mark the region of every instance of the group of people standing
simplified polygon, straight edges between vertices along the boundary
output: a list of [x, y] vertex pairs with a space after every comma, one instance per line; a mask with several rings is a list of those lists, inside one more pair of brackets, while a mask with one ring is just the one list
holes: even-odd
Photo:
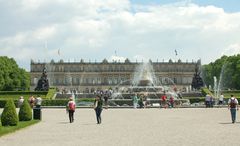
[[163, 94], [160, 99], [160, 108], [165, 108], [169, 107], [170, 108], [174, 108], [174, 97], [171, 95], [169, 98], [169, 100], [167, 100], [167, 95], [165, 94]]
[[133, 98], [132, 96], [133, 103], [133, 107], [136, 109], [138, 106], [139, 104], [139, 108], [146, 108], [149, 103], [148, 98], [144, 95], [143, 94], [139, 95], [139, 99], [137, 94], [134, 94]]
[[[96, 95], [95, 98], [94, 102], [93, 107], [95, 111], [96, 116], [97, 124], [101, 124], [102, 120], [101, 115], [103, 108], [103, 102], [104, 95], [103, 97], [100, 95]], [[231, 115], [232, 123], [235, 123], [236, 121], [236, 113], [239, 108], [238, 107], [238, 101], [236, 97], [233, 96], [235, 95], [231, 95], [231, 97], [228, 101], [228, 107], [230, 111]], [[74, 120], [74, 113], [76, 108], [76, 104], [73, 98], [71, 96], [70, 99], [67, 105], [67, 110], [69, 114], [69, 120], [71, 124]], [[163, 94], [160, 99], [160, 109], [161, 107], [166, 108], [167, 106], [170, 107], [174, 107], [174, 99], [171, 95], [170, 97], [168, 101], [167, 102], [167, 98], [166, 94]], [[137, 94], [133, 94], [135, 95], [132, 97], [133, 103], [133, 107], [136, 108], [138, 107], [138, 103], [140, 108], [148, 104], [146, 100], [144, 98], [144, 96], [140, 96], [140, 98], [139, 100]], [[223, 102], [223, 97], [224, 97], [222, 94], [221, 98], [222, 98], [219, 102], [219, 104], [222, 104]], [[207, 102], [206, 101], [206, 105], [208, 104], [209, 107], [210, 103]], [[107, 105], [106, 101], [108, 100], [105, 100], [105, 104]], [[205, 100], [207, 101], [211, 101], [212, 100]], [[209, 99], [208, 95], [207, 94], [208, 99]], [[143, 101], [145, 100], [145, 102]]]
[[[206, 108], [208, 108], [213, 107], [214, 103], [214, 99], [213, 96], [212, 96], [209, 94], [207, 94], [205, 98], [205, 102]], [[220, 97], [219, 95], [218, 103], [216, 104], [220, 105], [223, 105], [224, 103], [224, 95], [221, 93]]]
[[[233, 95], [231, 95], [231, 97], [229, 99], [227, 103], [228, 105], [228, 109], [230, 110], [232, 123], [235, 123], [236, 121], [236, 116], [237, 110], [239, 110], [238, 106], [238, 102], [237, 98]], [[208, 94], [207, 93], [205, 100], [205, 104], [207, 108], [209, 107], [213, 107], [214, 102], [213, 97], [214, 96], [212, 96]], [[223, 105], [224, 103], [224, 96], [221, 92], [221, 94], [218, 100], [218, 105]]]
[[[42, 99], [40, 95], [37, 95], [36, 99], [34, 96], [30, 96], [28, 100], [29, 103], [31, 108], [34, 108], [32, 107], [36, 106], [36, 108], [40, 108], [42, 103]], [[22, 96], [20, 96], [18, 100], [18, 107], [20, 108], [24, 101], [24, 97]]]
[[[94, 102], [94, 105], [93, 106], [95, 111], [97, 122], [97, 124], [101, 124], [102, 120], [101, 115], [103, 108], [103, 100], [101, 96], [102, 95], [96, 95]], [[69, 115], [69, 119], [70, 123], [73, 123], [74, 121], [74, 113], [76, 108], [76, 104], [73, 98], [71, 96], [70, 99], [68, 103], [67, 104], [67, 111]], [[105, 103], [106, 105], [106, 101], [105, 99]]]
[[[139, 95], [139, 99], [137, 94], [134, 94], [133, 98], [132, 96], [133, 103], [133, 107], [136, 108], [137, 108], [139, 104], [139, 108], [144, 108], [142, 107], [146, 108], [150, 103], [150, 101], [149, 101], [147, 96], [143, 95], [144, 94]], [[169, 100], [166, 94], [162, 94], [164, 95], [160, 96], [159, 102], [160, 108], [168, 108], [166, 107], [173, 108], [174, 106], [174, 97], [172, 96], [169, 97]]]

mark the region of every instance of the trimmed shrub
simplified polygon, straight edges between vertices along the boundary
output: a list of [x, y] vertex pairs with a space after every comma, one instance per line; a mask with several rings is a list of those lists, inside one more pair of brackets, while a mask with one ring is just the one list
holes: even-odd
[[0, 108], [4, 108], [5, 104], [6, 104], [6, 100], [0, 100]]
[[[0, 99], [0, 108], [4, 108], [6, 103], [7, 99], [3, 100]], [[15, 107], [17, 107], [18, 103], [18, 100], [14, 100]]]
[[14, 104], [13, 100], [7, 100], [6, 104], [5, 105], [4, 109], [1, 116], [1, 120], [2, 126], [14, 126], [18, 124], [18, 117], [16, 112], [16, 108]]
[[194, 103], [205, 102], [205, 97], [196, 97], [192, 98], [188, 98], [191, 104]]
[[56, 94], [56, 88], [49, 88], [48, 92], [45, 98], [48, 99], [53, 99], [54, 97], [55, 92]]
[[64, 100], [60, 99], [62, 100], [43, 100], [42, 102], [42, 106], [66, 106], [69, 100], [65, 99], [66, 100], [62, 99]]
[[[42, 106], [66, 106], [69, 100], [70, 99], [58, 99], [50, 100], [44, 99], [42, 102]], [[77, 99], [76, 103], [77, 102], [82, 102], [80, 101], [89, 102], [94, 102], [94, 98], [80, 98], [82, 99]]]
[[210, 94], [212, 96], [214, 95], [212, 93], [208, 88], [205, 87], [201, 88], [201, 89], [203, 96], [207, 96], [205, 95]]
[[19, 113], [18, 117], [19, 115], [19, 121], [28, 121], [32, 120], [32, 110], [27, 100], [24, 100], [23, 104], [20, 108]]

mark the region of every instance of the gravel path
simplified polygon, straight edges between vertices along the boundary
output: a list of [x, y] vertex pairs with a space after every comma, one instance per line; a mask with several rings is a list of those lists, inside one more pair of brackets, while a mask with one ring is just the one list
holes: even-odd
[[95, 114], [92, 109], [77, 109], [74, 123], [70, 124], [68, 121], [68, 117], [64, 109], [43, 109], [43, 120], [37, 124], [11, 134], [0, 137], [0, 146], [79, 146], [83, 146], [87, 145], [91, 146], [95, 145], [102, 146], [131, 146], [135, 145], [142, 146], [151, 146], [155, 145], [172, 146], [195, 146], [199, 145], [204, 146], [228, 146], [226, 145], [236, 146], [240, 146], [239, 136], [240, 138], [240, 123], [232, 124], [230, 118], [230, 112], [224, 108], [216, 108], [212, 109], [198, 108], [193, 109], [189, 108], [183, 109], [112, 109], [104, 110], [102, 114], [103, 121], [101, 125], [96, 124]]

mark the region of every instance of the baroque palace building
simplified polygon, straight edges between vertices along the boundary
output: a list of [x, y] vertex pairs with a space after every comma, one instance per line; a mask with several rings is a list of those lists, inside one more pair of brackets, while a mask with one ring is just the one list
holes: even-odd
[[[128, 59], [125, 60], [125, 62], [109, 62], [105, 59], [101, 62], [84, 62], [81, 58], [80, 62], [64, 62], [62, 59], [58, 62], [54, 62], [54, 60], [48, 63], [44, 62], [35, 62], [31, 60], [30, 74], [31, 76], [31, 91], [37, 86], [37, 83], [41, 76], [44, 68], [47, 70], [47, 74], [50, 86], [57, 87], [60, 91], [61, 89], [72, 90], [76, 90], [79, 92], [83, 92], [87, 93], [92, 92], [96, 90], [100, 90], [112, 88], [113, 90], [122, 86], [130, 86], [134, 77], [134, 73], [136, 72], [136, 68], [144, 62], [132, 62]], [[187, 87], [191, 86], [192, 81], [196, 68], [201, 66], [200, 59], [196, 62], [183, 62], [180, 60], [174, 63], [171, 59], [167, 62], [153, 62], [149, 59], [149, 64], [152, 66], [155, 76], [154, 80], [162, 84], [167, 85], [171, 85], [175, 84], [179, 88], [183, 89]]]

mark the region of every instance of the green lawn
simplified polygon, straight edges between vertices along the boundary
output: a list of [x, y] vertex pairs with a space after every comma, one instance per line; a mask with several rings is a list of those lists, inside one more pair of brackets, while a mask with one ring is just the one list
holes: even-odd
[[38, 123], [40, 120], [33, 120], [29, 121], [23, 121], [19, 122], [17, 126], [5, 126], [7, 127], [3, 126], [0, 125], [0, 137], [6, 134], [14, 132], [20, 129], [22, 129], [31, 125]]
[[[29, 99], [30, 95], [31, 97], [32, 95], [36, 97], [38, 95], [40, 94], [37, 94], [36, 95], [30, 94], [18, 94], [12, 95], [14, 94], [9, 94], [1, 95], [0, 93], [0, 99], [11, 99], [18, 100], [20, 96], [22, 96], [26, 99]], [[46, 97], [46, 95], [40, 95], [41, 97], [41, 98], [45, 99]]]
[[232, 96], [230, 95], [234, 95], [236, 98], [240, 98], [240, 93], [223, 93], [224, 97], [226, 98], [230, 98]]

